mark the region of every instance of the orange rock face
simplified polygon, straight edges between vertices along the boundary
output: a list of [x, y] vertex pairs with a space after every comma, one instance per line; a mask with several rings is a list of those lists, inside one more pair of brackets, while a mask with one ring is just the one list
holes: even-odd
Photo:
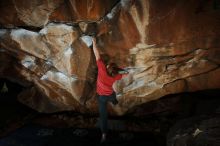
[[118, 95], [119, 104], [113, 107], [110, 105], [109, 110], [113, 114], [123, 115], [129, 110], [147, 102], [158, 99], [166, 95], [170, 94], [208, 89], [220, 88], [220, 74], [219, 70], [220, 58], [220, 45], [219, 41], [220, 29], [220, 5], [214, 1], [176, 1], [170, 0], [162, 2], [158, 0], [151, 1], [135, 0], [88, 0], [82, 1], [71, 0], [67, 1], [61, 0], [44, 1], [35, 0], [31, 1], [21, 0], [0, 1], [0, 23], [1, 27], [0, 32], [0, 65], [0, 77], [7, 78], [21, 84], [28, 88], [19, 95], [20, 101], [36, 110], [49, 113], [53, 112], [71, 110], [83, 112], [97, 112], [97, 102], [95, 96], [95, 89], [97, 70], [94, 56], [92, 50], [88, 47], [92, 44], [88, 35], [96, 33], [97, 37], [97, 41], [99, 49], [104, 60], [111, 60], [128, 69], [129, 75], [116, 83], [114, 87]]

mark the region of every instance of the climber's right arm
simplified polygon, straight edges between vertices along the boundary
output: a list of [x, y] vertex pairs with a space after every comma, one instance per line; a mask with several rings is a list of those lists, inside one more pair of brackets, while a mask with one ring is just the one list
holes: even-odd
[[99, 60], [100, 58], [99, 50], [98, 50], [96, 42], [96, 38], [94, 37], [92, 38], [93, 46], [93, 50], [96, 60]]

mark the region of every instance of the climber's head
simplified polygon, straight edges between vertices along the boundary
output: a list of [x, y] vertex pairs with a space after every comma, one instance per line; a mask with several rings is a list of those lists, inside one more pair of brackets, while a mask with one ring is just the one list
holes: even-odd
[[118, 67], [116, 63], [111, 62], [107, 64], [106, 67], [108, 75], [113, 77], [118, 74]]

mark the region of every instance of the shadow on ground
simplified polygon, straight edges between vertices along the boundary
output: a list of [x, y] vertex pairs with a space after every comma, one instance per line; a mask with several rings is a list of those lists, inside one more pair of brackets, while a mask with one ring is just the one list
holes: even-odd
[[156, 142], [152, 136], [147, 133], [143, 132], [122, 132], [110, 131], [108, 136], [106, 142], [102, 144], [100, 144], [100, 133], [99, 129], [93, 129], [71, 128], [51, 128], [45, 127], [35, 124], [30, 124], [18, 129], [6, 137], [3, 137], [0, 141], [0, 146], [77, 146], [100, 145], [112, 145], [129, 146], [137, 145], [140, 146], [157, 146]]

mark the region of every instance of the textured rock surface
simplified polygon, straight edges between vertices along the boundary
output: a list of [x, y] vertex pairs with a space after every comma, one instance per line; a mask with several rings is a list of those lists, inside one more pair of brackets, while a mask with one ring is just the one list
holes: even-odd
[[44, 27], [47, 23], [52, 21], [57, 22], [69, 22], [74, 23], [82, 21], [90, 22], [91, 21], [96, 21], [104, 16], [112, 7], [119, 0], [86, 0], [79, 2], [76, 0], [58, 0], [60, 1], [54, 0], [31, 0], [33, 1], [25, 0], [4, 0], [0, 2], [1, 13], [1, 17], [0, 24], [10, 27], [11, 26], [19, 26], [40, 27]]
[[129, 75], [114, 85], [118, 95], [119, 104], [114, 107], [109, 106], [109, 110], [115, 114], [123, 114], [128, 110], [147, 102], [158, 99], [168, 94], [194, 91], [208, 89], [220, 88], [220, 53], [219, 49], [220, 45], [220, 4], [216, 0], [208, 1], [178, 1], [168, 0], [162, 2], [158, 0], [150, 1], [134, 0], [108, 1], [97, 0], [91, 1], [87, 0], [80, 2], [74, 0], [64, 1], [47, 1], [5, 0], [0, 2], [0, 23], [1, 27], [0, 32], [0, 77], [7, 78], [17, 82], [29, 88], [28, 90], [22, 92], [19, 96], [20, 101], [37, 110], [43, 112], [52, 112], [68, 110], [74, 110], [82, 112], [97, 112], [97, 102], [95, 96], [95, 85], [97, 70], [93, 53], [91, 49], [87, 46], [88, 40], [83, 38], [87, 34], [98, 33], [98, 45], [105, 60], [109, 58], [122, 66], [128, 67], [129, 71]]
[[211, 117], [199, 117], [188, 119], [183, 120], [180, 122], [179, 122], [173, 126], [168, 134], [167, 139], [167, 146], [176, 146], [193, 145], [198, 146], [207, 145], [211, 145], [216, 146], [220, 145], [219, 141], [220, 127], [219, 128], [220, 120], [219, 122], [220, 118], [219, 116], [215, 116]]

